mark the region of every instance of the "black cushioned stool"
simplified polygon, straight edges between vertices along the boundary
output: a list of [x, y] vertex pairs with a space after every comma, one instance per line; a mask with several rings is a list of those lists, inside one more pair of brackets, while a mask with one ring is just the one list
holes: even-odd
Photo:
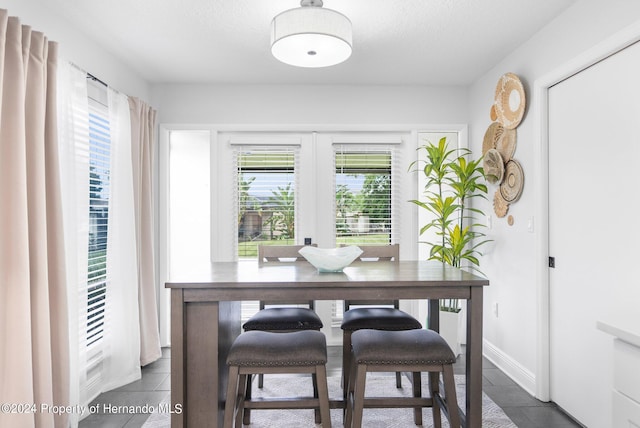
[[[325, 335], [312, 329], [303, 331], [278, 333], [261, 331], [251, 331], [243, 333], [234, 341], [227, 358], [229, 369], [229, 376], [224, 419], [224, 428], [231, 428], [235, 419], [237, 428], [242, 427], [242, 416], [245, 409], [319, 409], [321, 423], [323, 427], [331, 427], [326, 371], [327, 353]], [[256, 374], [273, 374], [275, 373], [310, 373], [316, 376], [318, 397], [264, 398], [254, 401], [246, 395], [247, 377]]]
[[[351, 348], [352, 336], [356, 331], [364, 329], [372, 329], [390, 331], [398, 331], [405, 330], [422, 329], [421, 323], [416, 319], [407, 313], [394, 307], [358, 307], [360, 308], [350, 309], [344, 312], [341, 328], [343, 331], [343, 382], [346, 384], [351, 368]], [[401, 374], [396, 371], [396, 386], [401, 389]], [[344, 389], [344, 395], [346, 399], [346, 389]]]
[[[363, 408], [414, 408], [414, 421], [416, 425], [422, 425], [422, 407], [432, 407], [434, 427], [441, 428], [441, 410], [445, 413], [452, 428], [460, 427], [460, 417], [457, 403], [452, 363], [456, 361], [454, 354], [444, 339], [437, 332], [422, 329], [401, 331], [361, 330], [352, 333], [352, 369], [348, 384], [348, 392], [346, 404], [345, 427], [361, 427], [362, 423]], [[364, 397], [367, 372], [387, 372], [390, 371], [413, 372], [413, 397]], [[422, 397], [420, 372], [429, 372], [429, 381], [430, 397]], [[439, 391], [440, 372], [443, 374], [445, 396], [441, 395]]]

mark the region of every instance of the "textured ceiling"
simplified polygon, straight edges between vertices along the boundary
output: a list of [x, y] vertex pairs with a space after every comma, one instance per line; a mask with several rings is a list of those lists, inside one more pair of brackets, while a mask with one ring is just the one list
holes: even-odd
[[300, 5], [297, 0], [47, 0], [49, 4], [73, 24], [125, 62], [151, 83], [325, 84], [444, 85], [466, 85], [471, 83], [575, 1], [571, 0], [324, 0], [324, 6], [341, 12], [349, 17], [353, 24], [353, 54], [346, 62], [333, 67], [321, 69], [300, 69], [280, 63], [270, 55], [270, 20], [278, 13]]

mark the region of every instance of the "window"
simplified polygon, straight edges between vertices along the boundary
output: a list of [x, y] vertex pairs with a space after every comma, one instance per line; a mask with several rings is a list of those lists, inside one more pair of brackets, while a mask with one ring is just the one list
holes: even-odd
[[236, 184], [237, 252], [239, 259], [257, 257], [257, 245], [295, 245], [296, 215], [296, 173], [297, 149], [272, 147], [250, 148], [242, 147], [235, 151], [236, 177]]
[[335, 152], [336, 241], [338, 245], [361, 244], [391, 244], [392, 238], [392, 152], [388, 150], [367, 151], [338, 147]]
[[107, 236], [109, 220], [110, 175], [111, 149], [110, 130], [108, 108], [106, 104], [106, 91], [94, 83], [89, 91], [89, 232], [88, 255], [87, 296], [87, 337], [86, 342], [88, 347], [102, 339], [104, 330], [105, 297], [107, 289]]

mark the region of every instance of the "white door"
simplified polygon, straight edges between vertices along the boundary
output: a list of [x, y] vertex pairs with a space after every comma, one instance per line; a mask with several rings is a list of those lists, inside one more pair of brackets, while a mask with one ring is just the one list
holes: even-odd
[[549, 255], [555, 257], [555, 268], [550, 269], [550, 341], [551, 399], [584, 425], [590, 427], [611, 426], [611, 394], [612, 350], [611, 338], [596, 330], [596, 321], [613, 319], [622, 324], [636, 322], [640, 297], [638, 281], [633, 276], [640, 260], [638, 216], [640, 207], [640, 44], [636, 43], [549, 89]]

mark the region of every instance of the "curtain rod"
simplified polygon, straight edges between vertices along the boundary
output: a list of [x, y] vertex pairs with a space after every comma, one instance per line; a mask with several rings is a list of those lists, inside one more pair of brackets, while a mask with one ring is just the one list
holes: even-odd
[[105, 82], [92, 75], [92, 74], [87, 72], [87, 78], [92, 80], [95, 82], [99, 83], [104, 86], [106, 87], [110, 87]]
[[86, 74], [87, 79], [90, 79], [96, 82], [97, 82], [105, 87], [110, 89], [119, 94], [123, 94], [120, 91], [112, 87], [100, 79], [96, 77], [92, 74], [88, 72], [81, 67], [72, 62], [67, 62], [73, 67], [82, 72]]

